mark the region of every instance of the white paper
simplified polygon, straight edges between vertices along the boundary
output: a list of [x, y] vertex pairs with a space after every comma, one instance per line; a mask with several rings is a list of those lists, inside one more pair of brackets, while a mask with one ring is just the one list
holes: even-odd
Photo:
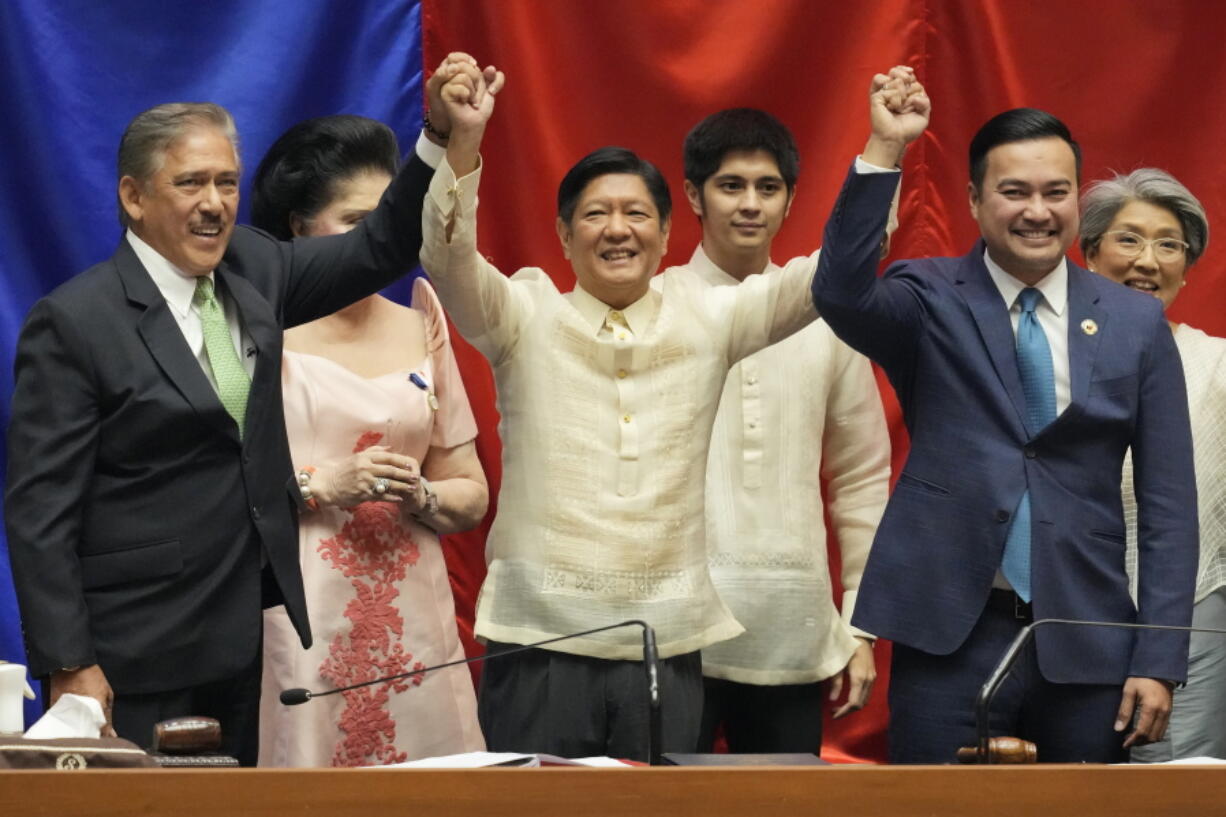
[[470, 752], [422, 759], [402, 763], [379, 766], [363, 767], [374, 769], [405, 768], [432, 768], [436, 769], [451, 768], [478, 768], [500, 766], [536, 767], [541, 764], [535, 755], [518, 753]]
[[443, 769], [481, 768], [503, 766], [525, 768], [548, 765], [632, 768], [632, 765], [609, 757], [593, 757], [570, 759], [548, 754], [503, 753], [491, 752], [470, 752], [429, 758], [382, 766], [363, 767], [380, 769], [397, 768], [420, 768]]
[[95, 698], [72, 694], [64, 694], [57, 701], [25, 734], [25, 738], [36, 739], [73, 738], [98, 738], [106, 721], [100, 704]]

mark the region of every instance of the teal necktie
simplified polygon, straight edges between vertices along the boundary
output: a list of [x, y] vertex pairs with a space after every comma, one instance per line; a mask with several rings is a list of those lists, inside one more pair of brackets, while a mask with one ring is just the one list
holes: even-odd
[[[1021, 308], [1017, 337], [1017, 360], [1026, 402], [1028, 431], [1031, 438], [1057, 417], [1053, 362], [1048, 341], [1035, 313], [1041, 294], [1038, 289], [1031, 287], [1023, 290], [1018, 297]], [[1002, 558], [1001, 571], [1019, 596], [1026, 602], [1031, 601], [1031, 515], [1029, 490], [1022, 496], [1008, 533]]]
[[222, 405], [235, 421], [241, 438], [244, 428], [245, 415], [250, 385], [250, 379], [239, 358], [223, 311], [215, 295], [213, 281], [206, 276], [200, 276], [197, 281], [193, 302], [198, 308], [200, 313], [205, 347]]

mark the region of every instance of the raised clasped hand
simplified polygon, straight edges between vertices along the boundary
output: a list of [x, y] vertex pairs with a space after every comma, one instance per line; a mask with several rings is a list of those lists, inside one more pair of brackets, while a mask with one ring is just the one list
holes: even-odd
[[[446, 76], [441, 82], [436, 82], [434, 76], [427, 84], [435, 127], [442, 130], [441, 124], [446, 124], [448, 131], [456, 128], [473, 130], [483, 128], [493, 113], [495, 97], [505, 84], [505, 76], [492, 65], [480, 70], [475, 60], [465, 54], [458, 52], [449, 56], [436, 74]], [[444, 119], [434, 113], [436, 104]]]
[[888, 73], [874, 75], [870, 89], [870, 112], [872, 134], [863, 155], [864, 160], [880, 166], [894, 166], [899, 163], [906, 146], [918, 138], [928, 126], [931, 110], [931, 103], [921, 83], [916, 79], [913, 69], [907, 66], [894, 66]]

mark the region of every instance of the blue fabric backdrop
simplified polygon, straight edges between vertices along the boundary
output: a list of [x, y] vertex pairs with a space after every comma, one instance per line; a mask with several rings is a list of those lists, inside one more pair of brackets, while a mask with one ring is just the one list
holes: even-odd
[[[385, 121], [396, 131], [406, 152], [420, 129], [422, 96], [420, 0], [224, 0], [187, 4], [156, 0], [2, 0], [0, 7], [0, 207], [0, 418], [8, 429], [15, 343], [24, 316], [36, 299], [87, 266], [109, 257], [121, 235], [116, 214], [115, 155], [123, 127], [138, 112], [167, 101], [214, 101], [228, 108], [237, 119], [244, 165], [251, 170], [277, 135], [300, 119], [334, 113], [356, 113]], [[0, 659], [25, 662], [5, 542], [0, 531]], [[6, 469], [7, 455], [0, 443], [0, 481]], [[27, 708], [27, 721], [37, 713], [33, 704]]]

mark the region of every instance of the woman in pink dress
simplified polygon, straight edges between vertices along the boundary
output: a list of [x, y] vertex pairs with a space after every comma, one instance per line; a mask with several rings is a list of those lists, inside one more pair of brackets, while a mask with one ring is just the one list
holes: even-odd
[[[461, 666], [314, 700], [298, 707], [284, 707], [277, 698], [281, 689], [340, 687], [463, 658], [439, 534], [474, 528], [485, 514], [489, 491], [473, 445], [476, 427], [449, 343], [446, 319], [428, 282], [416, 280], [410, 309], [377, 295], [286, 333], [283, 369], [284, 408], [293, 461], [306, 505], [300, 520], [300, 554], [314, 645], [303, 651], [282, 608], [266, 611], [259, 766], [347, 766], [378, 765], [483, 748], [470, 672]], [[345, 232], [372, 211], [396, 170], [398, 151], [394, 134], [383, 124], [354, 115], [308, 120], [290, 129], [272, 146], [257, 170], [254, 186], [253, 224], [282, 238]]]

